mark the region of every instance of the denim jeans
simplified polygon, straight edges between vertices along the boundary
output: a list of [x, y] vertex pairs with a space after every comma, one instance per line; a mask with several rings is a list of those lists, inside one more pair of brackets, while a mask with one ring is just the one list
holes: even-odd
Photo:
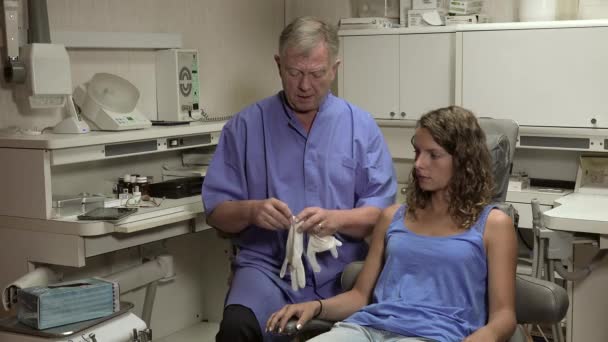
[[420, 337], [407, 337], [393, 333], [368, 327], [364, 327], [356, 324], [337, 322], [330, 331], [309, 340], [309, 342], [433, 342], [433, 340]]

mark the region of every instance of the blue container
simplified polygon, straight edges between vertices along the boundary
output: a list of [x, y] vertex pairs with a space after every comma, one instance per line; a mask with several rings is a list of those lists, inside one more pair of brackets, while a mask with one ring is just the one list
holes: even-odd
[[18, 307], [17, 318], [21, 323], [40, 330], [87, 320], [103, 317], [119, 311], [119, 288], [117, 283], [97, 278], [86, 279], [55, 284], [44, 287], [39, 286], [19, 290], [17, 295], [18, 301]]

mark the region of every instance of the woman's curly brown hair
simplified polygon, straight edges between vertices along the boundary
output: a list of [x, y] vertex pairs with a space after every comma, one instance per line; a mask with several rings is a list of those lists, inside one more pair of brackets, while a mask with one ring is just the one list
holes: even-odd
[[[473, 113], [461, 107], [454, 106], [437, 109], [425, 114], [418, 120], [417, 128], [424, 128], [428, 130], [435, 141], [452, 156], [453, 164], [453, 173], [449, 187], [449, 213], [460, 228], [469, 228], [475, 223], [485, 205], [489, 204], [492, 198], [493, 178], [490, 153], [487, 148], [485, 135]], [[412, 168], [406, 195], [407, 213], [415, 217], [415, 209], [420, 208], [425, 208], [431, 197], [431, 193], [421, 189], [418, 183], [415, 168]]]

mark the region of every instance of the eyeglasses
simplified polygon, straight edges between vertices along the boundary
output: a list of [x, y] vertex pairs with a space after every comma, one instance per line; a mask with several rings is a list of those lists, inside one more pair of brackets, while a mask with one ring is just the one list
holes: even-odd
[[314, 79], [320, 79], [324, 77], [327, 73], [327, 69], [323, 69], [307, 72], [294, 68], [285, 67], [286, 70], [288, 75], [293, 78], [301, 78], [305, 76], [309, 75]]

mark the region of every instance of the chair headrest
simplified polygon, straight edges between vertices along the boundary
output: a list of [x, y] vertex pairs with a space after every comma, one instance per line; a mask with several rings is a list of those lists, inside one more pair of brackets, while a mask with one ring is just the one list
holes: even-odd
[[494, 194], [492, 201], [496, 203], [505, 202], [507, 194], [509, 177], [511, 173], [511, 168], [513, 161], [517, 139], [519, 126], [515, 121], [506, 119], [494, 119], [485, 117], [477, 119], [486, 136], [486, 141], [492, 160], [493, 172], [495, 185]]
[[486, 135], [487, 138], [498, 135], [499, 136], [503, 135], [508, 139], [509, 143], [509, 160], [513, 160], [514, 155], [519, 131], [519, 125], [514, 120], [508, 119], [495, 119], [488, 117], [479, 117], [478, 120], [480, 126]]

